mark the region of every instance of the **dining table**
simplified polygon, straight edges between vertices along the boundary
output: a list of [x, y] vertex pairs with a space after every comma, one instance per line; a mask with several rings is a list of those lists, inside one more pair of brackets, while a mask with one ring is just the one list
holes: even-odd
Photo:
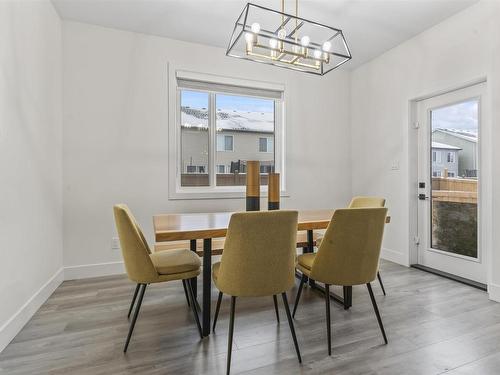
[[[170, 241], [188, 240], [192, 251], [197, 251], [197, 240], [203, 240], [203, 247], [202, 264], [203, 268], [202, 277], [202, 305], [201, 309], [202, 319], [202, 334], [207, 337], [210, 333], [211, 321], [212, 263], [212, 238], [225, 238], [232, 212], [213, 212], [211, 213], [192, 213], [160, 214], [152, 216], [156, 243], [162, 243]], [[298, 210], [298, 224], [297, 231], [307, 231], [307, 246], [302, 247], [304, 253], [314, 252], [314, 242], [313, 231], [327, 228], [332, 218], [334, 209], [317, 209], [315, 210]], [[332, 298], [343, 305], [346, 310], [352, 306], [352, 286], [343, 286], [343, 296], [330, 292]], [[324, 288], [309, 279], [309, 285], [313, 288], [324, 292]], [[197, 286], [196, 279], [192, 279], [193, 286]], [[390, 222], [391, 217], [387, 216], [386, 223]]]

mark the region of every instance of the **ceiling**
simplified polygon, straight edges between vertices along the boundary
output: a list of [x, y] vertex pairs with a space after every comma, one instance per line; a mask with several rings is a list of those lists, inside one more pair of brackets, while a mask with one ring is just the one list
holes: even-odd
[[[160, 36], [219, 47], [226, 47], [235, 22], [246, 2], [241, 0], [52, 0], [61, 18], [119, 29]], [[342, 29], [349, 44], [354, 58], [343, 67], [352, 69], [368, 61], [469, 6], [479, 0], [299, 0], [299, 16]], [[254, 3], [276, 9], [280, 8], [280, 0], [253, 0]], [[295, 1], [286, 0], [285, 12], [294, 13]]]

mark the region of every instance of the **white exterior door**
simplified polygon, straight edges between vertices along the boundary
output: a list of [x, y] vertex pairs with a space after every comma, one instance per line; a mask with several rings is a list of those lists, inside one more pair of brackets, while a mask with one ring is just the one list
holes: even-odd
[[418, 264], [481, 283], [486, 283], [486, 270], [484, 252], [481, 246], [481, 198], [480, 137], [481, 123], [484, 118], [484, 106], [485, 84], [482, 83], [418, 102], [418, 182]]

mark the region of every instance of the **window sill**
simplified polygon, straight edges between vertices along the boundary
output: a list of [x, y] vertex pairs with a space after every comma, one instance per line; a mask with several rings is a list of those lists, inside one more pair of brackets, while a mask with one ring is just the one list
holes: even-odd
[[[245, 199], [245, 189], [244, 187], [241, 189], [215, 188], [209, 189], [198, 190], [198, 188], [183, 188], [169, 194], [169, 200], [194, 200], [217, 199]], [[267, 186], [261, 190], [261, 199], [267, 199]], [[280, 197], [289, 197], [288, 193], [285, 191], [280, 192]]]

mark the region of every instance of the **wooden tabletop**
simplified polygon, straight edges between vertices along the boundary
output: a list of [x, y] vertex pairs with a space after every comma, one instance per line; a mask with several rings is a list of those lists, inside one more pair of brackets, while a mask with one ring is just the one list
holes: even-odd
[[[218, 212], [216, 213], [199, 213], [177, 214], [170, 214], [154, 215], [153, 222], [156, 242], [212, 238], [225, 237], [230, 218], [233, 212]], [[305, 230], [326, 229], [332, 217], [334, 210], [329, 209], [323, 210], [299, 210], [298, 225], [298, 230]], [[388, 215], [386, 222], [391, 221]]]

